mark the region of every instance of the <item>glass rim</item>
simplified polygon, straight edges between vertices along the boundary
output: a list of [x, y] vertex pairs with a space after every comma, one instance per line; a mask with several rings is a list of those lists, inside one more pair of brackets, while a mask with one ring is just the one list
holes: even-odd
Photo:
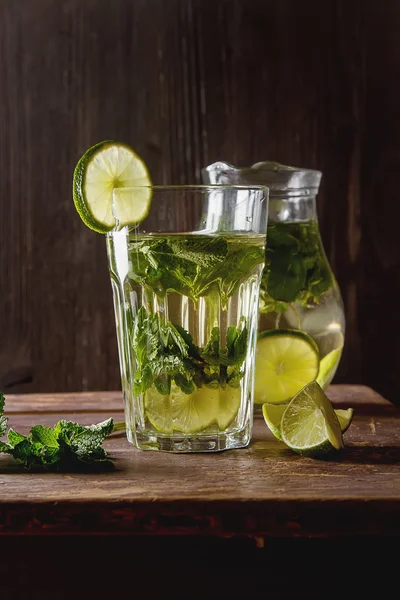
[[265, 185], [243, 184], [178, 184], [176, 185], [137, 185], [123, 187], [126, 189], [138, 189], [142, 188], [149, 189], [156, 191], [171, 191], [190, 190], [194, 191], [196, 190], [200, 191], [213, 190], [230, 190], [235, 189], [240, 190], [269, 191], [269, 187]]

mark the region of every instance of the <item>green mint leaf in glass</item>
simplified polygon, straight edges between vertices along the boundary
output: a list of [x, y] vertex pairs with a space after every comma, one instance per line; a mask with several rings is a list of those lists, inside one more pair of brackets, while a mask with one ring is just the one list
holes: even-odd
[[256, 266], [264, 262], [264, 254], [261, 248], [250, 247], [245, 244], [235, 243], [229, 248], [226, 238], [219, 236], [204, 236], [198, 235], [191, 238], [181, 238], [174, 237], [150, 239], [130, 243], [130, 254], [135, 257], [131, 262], [130, 277], [138, 283], [148, 288], [158, 296], [163, 297], [170, 290], [186, 296], [196, 301], [201, 297], [208, 295], [214, 286], [218, 286], [223, 302], [233, 295], [243, 280], [247, 278], [250, 271]]
[[218, 327], [214, 327], [211, 332], [211, 336], [204, 349], [201, 353], [201, 356], [206, 363], [214, 365], [220, 365], [220, 331]]
[[169, 395], [171, 390], [171, 377], [165, 373], [164, 373], [154, 379], [154, 385], [159, 393], [162, 395]]
[[170, 238], [169, 245], [174, 255], [179, 258], [192, 262], [203, 268], [208, 269], [225, 260], [228, 253], [228, 247], [226, 239], [222, 237], [215, 237], [209, 236], [204, 238], [199, 236], [198, 239], [191, 238], [177, 239]]
[[[134, 320], [132, 340], [132, 347], [136, 360], [136, 370], [133, 385], [136, 395], [145, 394], [153, 385], [161, 395], [169, 395], [173, 384], [180, 388], [185, 394], [191, 394], [204, 385], [213, 388], [224, 387], [227, 383], [235, 388], [243, 375], [241, 368], [246, 355], [248, 340], [248, 332], [245, 319], [241, 319], [238, 327], [230, 326], [227, 331], [226, 348], [221, 348], [220, 331], [218, 327], [214, 327], [204, 348], [195, 345], [191, 336], [185, 329], [168, 321], [163, 322], [159, 314], [148, 314], [145, 308], [141, 307]], [[235, 373], [226, 371], [228, 366], [235, 366]]]
[[242, 364], [246, 356], [247, 347], [248, 343], [248, 330], [245, 319], [242, 318], [239, 325], [237, 329], [238, 333], [233, 345], [233, 363], [237, 366]]

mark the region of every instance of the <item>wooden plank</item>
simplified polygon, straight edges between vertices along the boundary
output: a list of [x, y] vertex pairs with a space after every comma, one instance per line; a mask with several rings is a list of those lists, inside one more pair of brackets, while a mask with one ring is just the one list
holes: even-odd
[[[23, 472], [8, 456], [0, 456], [0, 533], [116, 533], [218, 535], [331, 536], [359, 534], [400, 534], [400, 411], [391, 406], [383, 412], [379, 403], [357, 413], [356, 400], [356, 417], [345, 437], [346, 447], [339, 461], [321, 461], [304, 458], [292, 452], [272, 436], [260, 417], [256, 417], [253, 440], [249, 448], [217, 454], [189, 454], [177, 455], [138, 451], [120, 434], [113, 436], [105, 443], [117, 468], [114, 472], [99, 474], [44, 474]], [[10, 415], [10, 426], [25, 433], [34, 422], [52, 426], [61, 415], [51, 412], [50, 408], [38, 415], [15, 412]], [[105, 418], [104, 410], [95, 413], [92, 409], [86, 414], [79, 414], [79, 421], [88, 424]], [[80, 399], [77, 395], [64, 414], [64, 418], [75, 418]], [[114, 408], [109, 408], [109, 414], [119, 420], [123, 414]], [[340, 389], [333, 388], [338, 401], [342, 403]], [[60, 402], [57, 396], [53, 404], [59, 408]], [[94, 397], [87, 396], [93, 407]]]
[[[123, 410], [122, 392], [118, 391], [110, 392], [95, 392], [52, 394], [7, 394], [7, 413], [40, 413], [44, 412], [61, 413], [66, 411], [75, 412], [98, 412], [112, 410]], [[375, 391], [365, 385], [331, 385], [327, 392], [333, 403], [339, 407], [356, 406], [376, 407], [381, 406], [394, 406]]]
[[112, 307], [103, 238], [86, 229], [76, 216], [71, 197], [71, 176], [77, 160], [87, 147], [104, 138], [115, 138], [132, 144], [147, 162], [155, 184], [199, 183], [201, 167], [219, 159], [243, 165], [266, 159], [322, 169], [324, 175], [318, 205], [324, 244], [342, 289], [347, 313], [347, 339], [337, 381], [364, 381], [395, 402], [398, 396], [397, 366], [400, 362], [399, 313], [394, 298], [400, 297], [400, 259], [396, 218], [392, 218], [398, 205], [400, 54], [398, 39], [400, 12], [398, 0], [377, 3], [373, 0], [278, 0], [117, 0], [1, 0], [0, 5], [0, 217], [0, 332], [0, 388], [4, 390], [39, 392], [115, 389], [120, 385]]
[[123, 397], [121, 391], [107, 391], [103, 392], [95, 392], [52, 394], [7, 394], [6, 399], [6, 413], [60, 413], [71, 412], [78, 413], [117, 411], [123, 411]]

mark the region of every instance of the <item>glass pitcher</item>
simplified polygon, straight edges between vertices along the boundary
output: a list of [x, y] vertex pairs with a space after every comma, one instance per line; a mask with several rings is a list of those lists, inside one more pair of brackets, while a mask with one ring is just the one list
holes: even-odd
[[322, 175], [319, 171], [292, 167], [272, 162], [260, 162], [246, 168], [236, 168], [228, 163], [217, 162], [202, 170], [203, 183], [220, 184], [239, 184], [268, 186], [270, 199], [265, 268], [262, 280], [259, 302], [259, 332], [257, 348], [254, 401], [258, 404], [268, 403], [279, 404], [287, 402], [310, 381], [315, 380], [325, 389], [333, 379], [341, 357], [344, 342], [345, 322], [342, 299], [339, 288], [326, 256], [321, 239], [316, 210], [316, 199]]

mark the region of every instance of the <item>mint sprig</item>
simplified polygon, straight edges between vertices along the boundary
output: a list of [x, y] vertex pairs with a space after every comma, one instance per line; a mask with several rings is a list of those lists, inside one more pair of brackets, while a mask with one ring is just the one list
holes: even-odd
[[[108, 470], [114, 468], [113, 464], [109, 459], [106, 450], [102, 447], [102, 443], [114, 430], [114, 419], [110, 418], [105, 421], [95, 425], [83, 426], [71, 421], [61, 420], [52, 428], [39, 425], [32, 427], [28, 436], [19, 433], [10, 428], [7, 434], [8, 442], [0, 441], [0, 452], [11, 455], [15, 460], [29, 470], [69, 471], [102, 470]], [[6, 435], [8, 420], [4, 415], [5, 397], [0, 392], [0, 437]]]
[[243, 316], [238, 325], [227, 327], [226, 346], [222, 347], [220, 330], [217, 326], [212, 329], [209, 340], [203, 348], [194, 344], [191, 335], [182, 327], [163, 320], [158, 313], [149, 313], [143, 306], [137, 311], [134, 321], [131, 342], [137, 365], [134, 381], [134, 390], [137, 395], [142, 394], [154, 384], [160, 394], [165, 395], [170, 393], [172, 382], [188, 395], [204, 385], [211, 387], [230, 385], [237, 388], [243, 375], [242, 367], [248, 347], [248, 330]]
[[253, 246], [242, 242], [228, 243], [227, 239], [221, 236], [202, 236], [198, 235], [180, 239], [172, 236], [168, 237], [142, 240], [130, 242], [130, 253], [132, 264], [130, 277], [138, 283], [149, 289], [162, 298], [169, 290], [187, 296], [196, 302], [200, 297], [205, 297], [217, 289], [222, 305], [226, 305], [227, 300], [236, 292], [240, 285], [257, 265], [262, 265], [264, 261], [264, 252], [261, 247]]
[[260, 295], [260, 312], [264, 313], [273, 312], [281, 313], [287, 310], [290, 303], [298, 302], [304, 306], [318, 302], [322, 294], [330, 288], [333, 282], [331, 272], [321, 243], [317, 221], [312, 221], [285, 223], [273, 222], [268, 225], [265, 267], [262, 279]]

